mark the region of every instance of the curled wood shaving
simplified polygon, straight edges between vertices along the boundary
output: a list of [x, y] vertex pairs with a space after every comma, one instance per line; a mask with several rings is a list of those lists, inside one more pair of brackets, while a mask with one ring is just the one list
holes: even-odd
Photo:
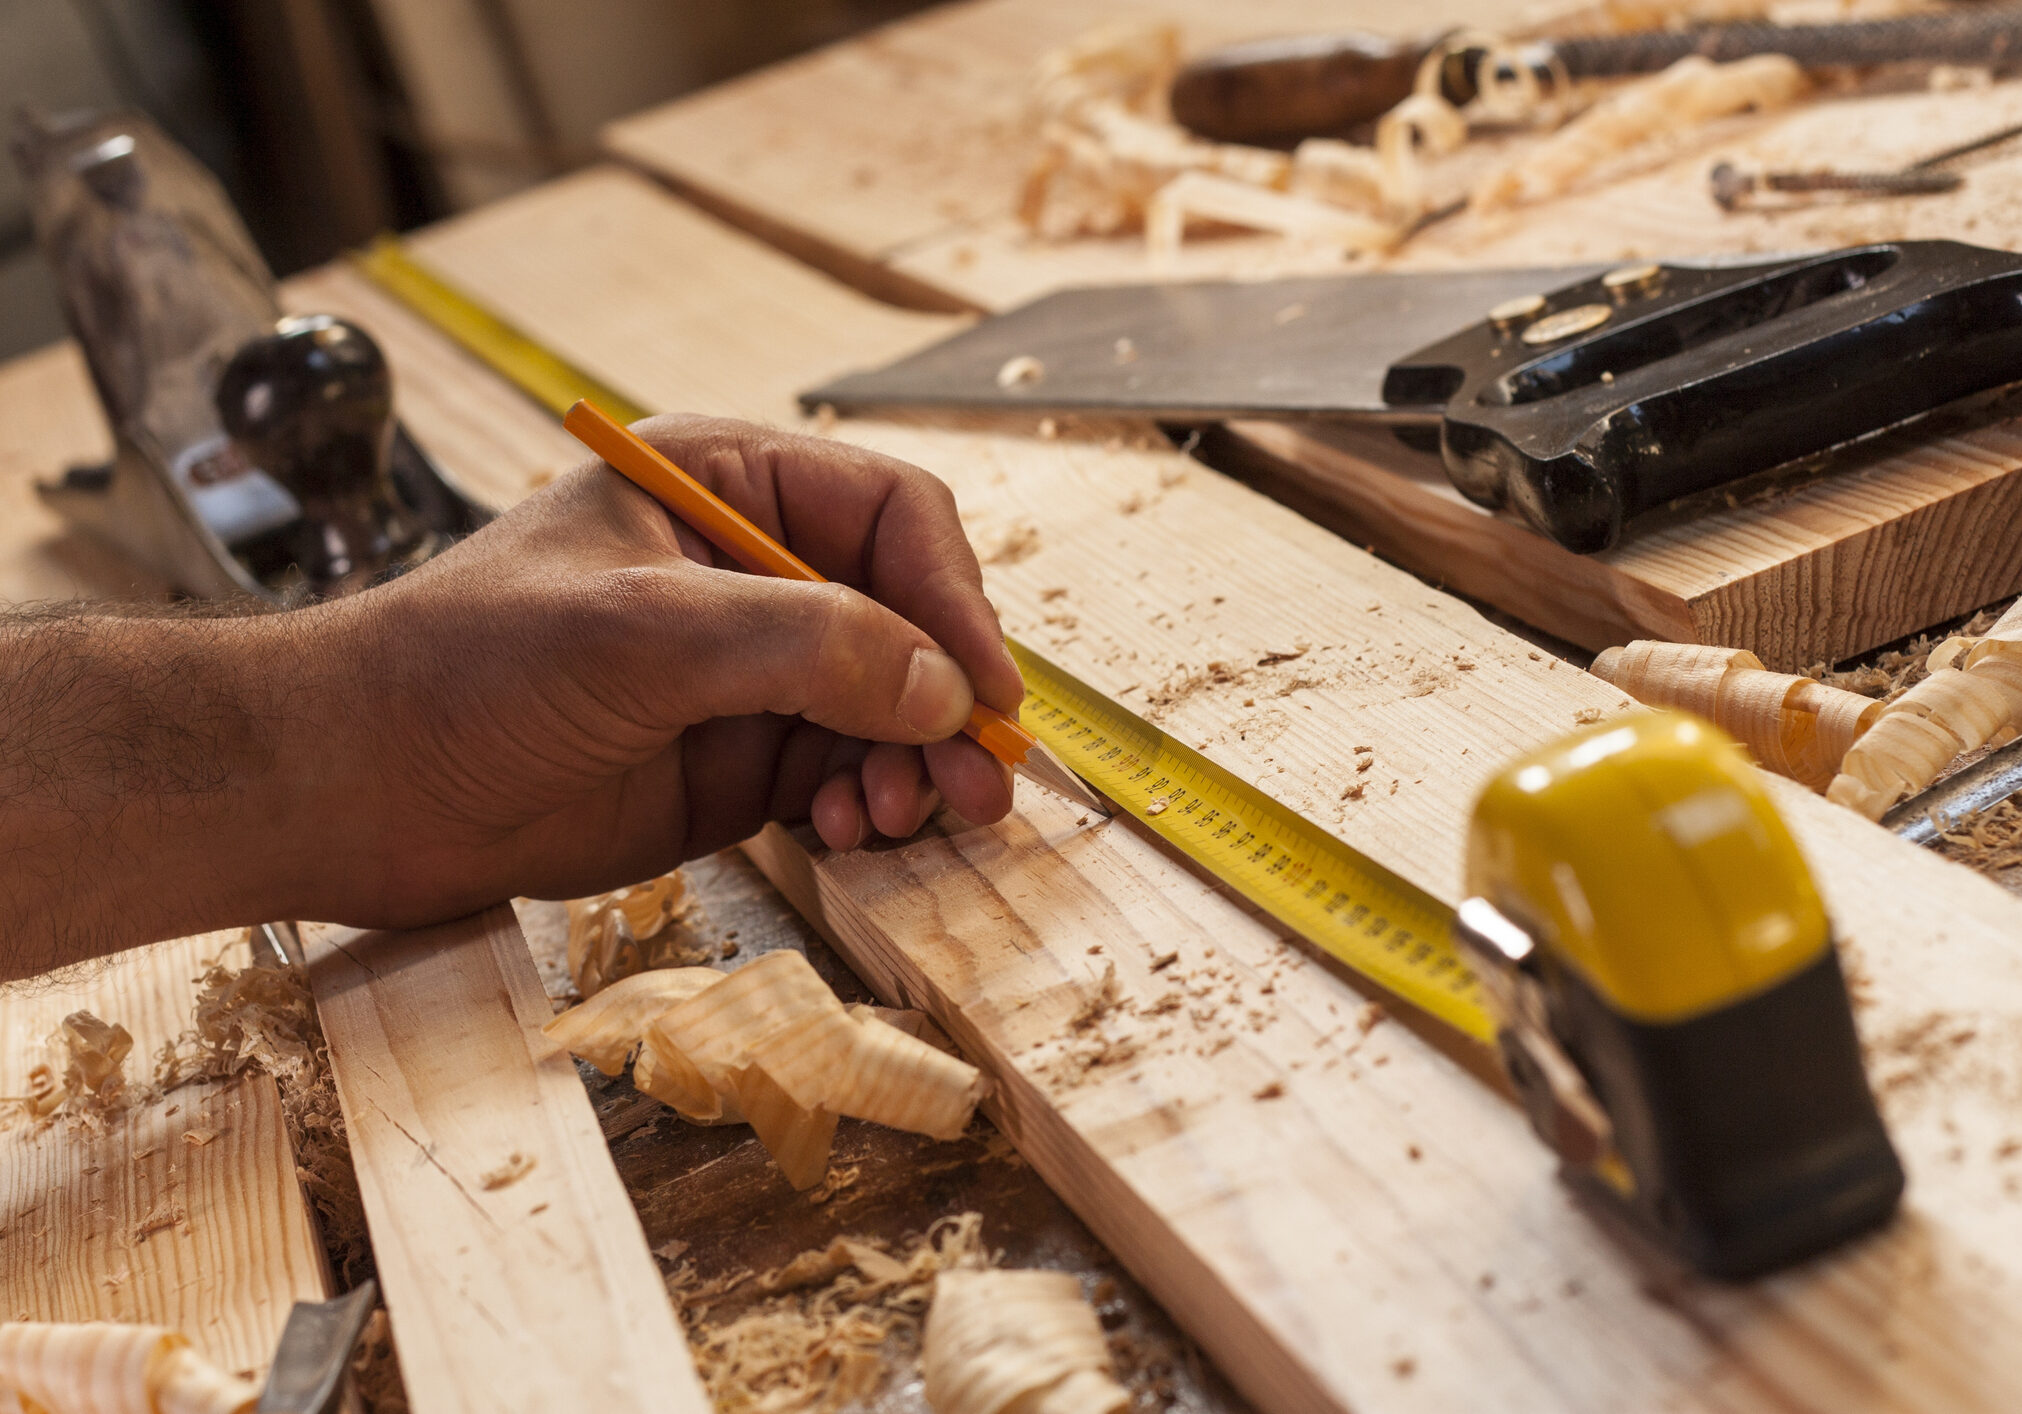
[[30, 1072], [25, 1104], [30, 1114], [44, 1119], [61, 1110], [73, 1115], [99, 1117], [121, 1110], [135, 1099], [124, 1072], [124, 1061], [132, 1050], [133, 1038], [123, 1026], [102, 1020], [87, 1010], [69, 1013], [44, 1043], [48, 1058]]
[[622, 1072], [653, 1020], [723, 978], [723, 973], [708, 967], [660, 968], [627, 976], [602, 988], [580, 1005], [560, 1014], [544, 1027], [544, 1033], [607, 1076]]
[[1795, 100], [1808, 86], [1803, 70], [1786, 56], [1765, 53], [1719, 66], [1699, 56], [1688, 56], [1657, 75], [1629, 84], [1606, 96], [1535, 149], [1482, 180], [1471, 194], [1470, 202], [1478, 211], [1542, 200], [1565, 191], [1604, 160], [1685, 127], [1751, 108], [1766, 112]]
[[863, 1009], [847, 1010], [799, 952], [766, 953], [727, 976], [709, 969], [683, 969], [687, 976], [643, 974], [550, 1021], [545, 1033], [612, 1074], [636, 1045], [640, 1048], [634, 1071], [635, 1086], [696, 1123], [748, 1122], [796, 1189], [813, 1188], [824, 1176], [837, 1118], [846, 1115], [947, 1140], [960, 1135], [987, 1086], [978, 1070]]
[[1756, 656], [1744, 650], [1702, 645], [1638, 641], [1600, 653], [1590, 671], [1647, 704], [1691, 711], [1710, 720], [1744, 743], [1762, 766], [1822, 791], [1833, 779], [1849, 749], [1885, 710], [1880, 702], [1803, 677], [1768, 671]]
[[1303, 196], [1286, 193], [1203, 172], [1188, 172], [1162, 186], [1147, 205], [1144, 219], [1147, 245], [1154, 259], [1169, 259], [1179, 251], [1190, 222], [1197, 221], [1271, 232], [1298, 243], [1345, 253], [1386, 250], [1397, 243], [1403, 232], [1394, 224], [1364, 216]]
[[570, 974], [582, 996], [588, 998], [615, 981], [644, 971], [697, 960], [701, 954], [692, 931], [685, 922], [697, 905], [688, 888], [685, 876], [677, 870], [663, 876], [591, 897], [567, 902], [569, 924], [567, 955]]
[[1929, 654], [1929, 675], [1884, 707], [1872, 730], [1850, 750], [1827, 792], [1829, 798], [1876, 819], [1899, 801], [1931, 784], [1951, 761], [1966, 752], [2008, 741], [2022, 725], [2022, 603], [2017, 603], [1981, 636], [1948, 639]]
[[7, 1397], [6, 1407], [42, 1414], [242, 1414], [254, 1406], [260, 1391], [256, 1384], [223, 1371], [196, 1352], [182, 1335], [161, 1326], [84, 1323], [9, 1322], [0, 1325], [0, 1394]]
[[1061, 1271], [952, 1271], [939, 1277], [926, 1325], [922, 1362], [926, 1397], [937, 1414], [1118, 1414], [1130, 1406], [1129, 1394], [1113, 1377], [1107, 1344], [1094, 1310], [1083, 1300], [1077, 1278]]
[[938, 1273], [987, 1267], [990, 1257], [981, 1237], [981, 1214], [969, 1212], [939, 1220], [895, 1250], [875, 1238], [843, 1237], [755, 1277], [746, 1271], [727, 1281], [701, 1283], [689, 1265], [669, 1277], [669, 1288], [687, 1326], [698, 1369], [718, 1409], [730, 1414], [826, 1414], [867, 1403], [918, 1353], [921, 1323]]

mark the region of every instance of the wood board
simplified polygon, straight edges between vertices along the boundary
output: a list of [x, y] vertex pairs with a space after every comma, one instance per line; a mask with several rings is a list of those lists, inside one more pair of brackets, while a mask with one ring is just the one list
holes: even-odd
[[80, 353], [73, 342], [65, 341], [0, 364], [0, 424], [8, 433], [0, 442], [0, 603], [58, 602], [83, 598], [155, 598], [168, 591], [166, 583], [98, 542], [74, 532], [35, 495], [34, 481], [57, 479], [69, 465], [101, 464], [112, 456], [112, 440]]
[[[185, 1085], [162, 1099], [129, 1108], [102, 1125], [59, 1117], [47, 1126], [16, 1117], [0, 1135], [0, 1319], [148, 1321], [179, 1329], [207, 1356], [229, 1370], [263, 1374], [293, 1302], [322, 1300], [331, 1293], [326, 1262], [301, 1190], [273, 1078], [250, 1071], [228, 1082]], [[242, 932], [204, 935], [132, 950], [83, 969], [0, 988], [0, 1094], [22, 1095], [45, 1040], [68, 1013], [82, 1008], [127, 1028], [136, 1042], [125, 1068], [130, 1080], [146, 1085], [156, 1050], [190, 1025], [196, 978], [211, 960], [242, 967], [248, 959]]]
[[[1619, 1246], [1569, 1199], [1518, 1112], [1414, 1031], [1376, 1020], [1357, 988], [1122, 825], [1091, 827], [1048, 799], [1027, 800], [1010, 822], [847, 856], [814, 855], [775, 834], [752, 849], [887, 999], [925, 1007], [1000, 1080], [997, 1117], [1046, 1177], [1262, 1408], [1760, 1408], [1821, 1411], [2005, 1407], [2016, 1393], [2003, 1351], [2022, 1333], [2022, 1176], [2010, 1106], [2022, 1093], [2022, 964], [2011, 948], [2022, 907], [1990, 884], [1793, 789], [1778, 788], [1846, 939], [1879, 1090], [1912, 1175], [1906, 1215], [1881, 1237], [1772, 1281], [1738, 1289], [1694, 1283]], [[1008, 629], [1440, 898], [1457, 895], [1465, 814], [1485, 775], [1510, 755], [1624, 703], [1615, 690], [1492, 627], [1463, 605], [1125, 425], [1045, 442], [994, 429], [842, 422], [835, 431], [933, 469], [954, 485]], [[560, 201], [467, 217], [430, 261], [565, 356], [588, 361], [646, 405], [696, 406], [699, 391], [642, 291], [621, 311], [569, 296], [596, 268], [625, 269], [677, 241], [733, 320], [740, 287], [759, 305], [803, 298], [847, 310], [827, 282], [671, 203], [606, 222]], [[1113, 962], [1121, 1005], [1075, 1032]], [[783, 396], [778, 383], [746, 390], [747, 407]], [[1154, 974], [1156, 956], [1177, 948], [1183, 962]], [[710, 328], [684, 321], [686, 336], [707, 348]]]
[[510, 907], [427, 929], [368, 933], [317, 924], [303, 930], [308, 972], [323, 1024], [409, 1400], [416, 1411], [704, 1411], [708, 1408], [658, 1271], [570, 1057], [539, 1033], [552, 1011]]
[[[1343, 533], [1417, 571], [1591, 649], [1646, 635], [1746, 646], [1780, 669], [1843, 659], [2022, 589], [2022, 537], [1982, 529], [2010, 523], [2018, 497], [2015, 429], [2000, 421], [1922, 444], [1902, 441], [1840, 457], [1832, 474], [1694, 513], [1649, 518], [1607, 554], [1579, 558], [1457, 496], [1430, 462], [1382, 438], [1335, 439], [1271, 424], [1236, 423], [1237, 440], [1279, 461]], [[1251, 238], [1193, 241], [1169, 269], [1152, 270], [1136, 237], [1049, 245], [1028, 239], [1008, 213], [1031, 148], [1017, 115], [1034, 59], [1102, 17], [1044, 0], [988, 0], [949, 8], [611, 126], [606, 149], [665, 179], [676, 191], [875, 292], [928, 291], [946, 306], [1000, 310], [1069, 284], [1302, 273], [1344, 268], [1337, 259]], [[1528, 209], [1434, 224], [1388, 264], [1408, 269], [1795, 249], [1921, 234], [2007, 244], [2022, 183], [2013, 149], [1997, 149], [1952, 198], [1789, 207], [1728, 218], [1706, 196], [1705, 170], [1722, 155], [1751, 168], [1830, 165], [1851, 150], [1880, 167], [2022, 119], [2022, 83], [1974, 90], [1832, 99], [1785, 114], [1717, 123], [1644, 163], [1606, 167], [1584, 191]], [[1177, 0], [1131, 9], [1177, 20], [1191, 48], [1242, 33], [1358, 25], [1381, 32], [1404, 23], [1395, 8], [1329, 5], [1325, 16], [1248, 7], [1214, 19]], [[1448, 14], [1411, 13], [1411, 28], [1445, 22], [1508, 23], [1507, 11]], [[816, 113], [862, 114], [839, 126]]]

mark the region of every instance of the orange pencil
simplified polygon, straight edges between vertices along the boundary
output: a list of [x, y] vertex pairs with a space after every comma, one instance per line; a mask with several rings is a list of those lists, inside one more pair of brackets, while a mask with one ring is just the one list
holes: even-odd
[[[587, 400], [579, 400], [567, 412], [563, 426], [582, 443], [722, 551], [753, 572], [808, 582], [825, 582], [825, 578], [633, 432]], [[1047, 789], [1108, 816], [1110, 810], [1105, 800], [1070, 770], [1012, 716], [977, 701], [964, 732], [1021, 775]]]

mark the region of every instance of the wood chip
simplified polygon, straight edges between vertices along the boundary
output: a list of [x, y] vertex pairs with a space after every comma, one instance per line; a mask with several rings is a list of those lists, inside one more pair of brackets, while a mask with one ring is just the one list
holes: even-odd
[[1114, 1378], [1107, 1344], [1094, 1310], [1083, 1299], [1077, 1278], [1061, 1271], [949, 1271], [939, 1276], [926, 1324], [922, 1363], [926, 1398], [937, 1414], [1008, 1414], [1013, 1411], [1053, 1414], [1120, 1414], [1130, 1406], [1130, 1395]]
[[487, 1191], [502, 1189], [518, 1182], [537, 1166], [537, 1158], [520, 1151], [512, 1151], [503, 1162], [479, 1176], [481, 1187]]
[[18, 1405], [53, 1414], [240, 1414], [252, 1409], [261, 1391], [253, 1381], [225, 1372], [198, 1354], [183, 1336], [164, 1327], [99, 1322], [66, 1324], [19, 1321], [0, 1325], [0, 1399], [9, 1409]]

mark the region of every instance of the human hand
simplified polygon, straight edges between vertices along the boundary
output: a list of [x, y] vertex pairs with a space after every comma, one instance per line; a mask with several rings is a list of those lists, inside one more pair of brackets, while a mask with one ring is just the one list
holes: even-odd
[[601, 462], [574, 471], [450, 551], [389, 585], [299, 614], [307, 642], [336, 646], [318, 721], [316, 816], [334, 878], [304, 912], [364, 924], [402, 924], [447, 916], [512, 893], [572, 897], [637, 879], [748, 836], [769, 820], [810, 820], [831, 848], [915, 832], [942, 800], [970, 822], [991, 823], [1010, 809], [1011, 773], [960, 732], [975, 698], [1015, 712], [1023, 691], [947, 488], [921, 470], [859, 448], [723, 420], [662, 416], [638, 428], [655, 446], [834, 582], [815, 586], [748, 575]]

